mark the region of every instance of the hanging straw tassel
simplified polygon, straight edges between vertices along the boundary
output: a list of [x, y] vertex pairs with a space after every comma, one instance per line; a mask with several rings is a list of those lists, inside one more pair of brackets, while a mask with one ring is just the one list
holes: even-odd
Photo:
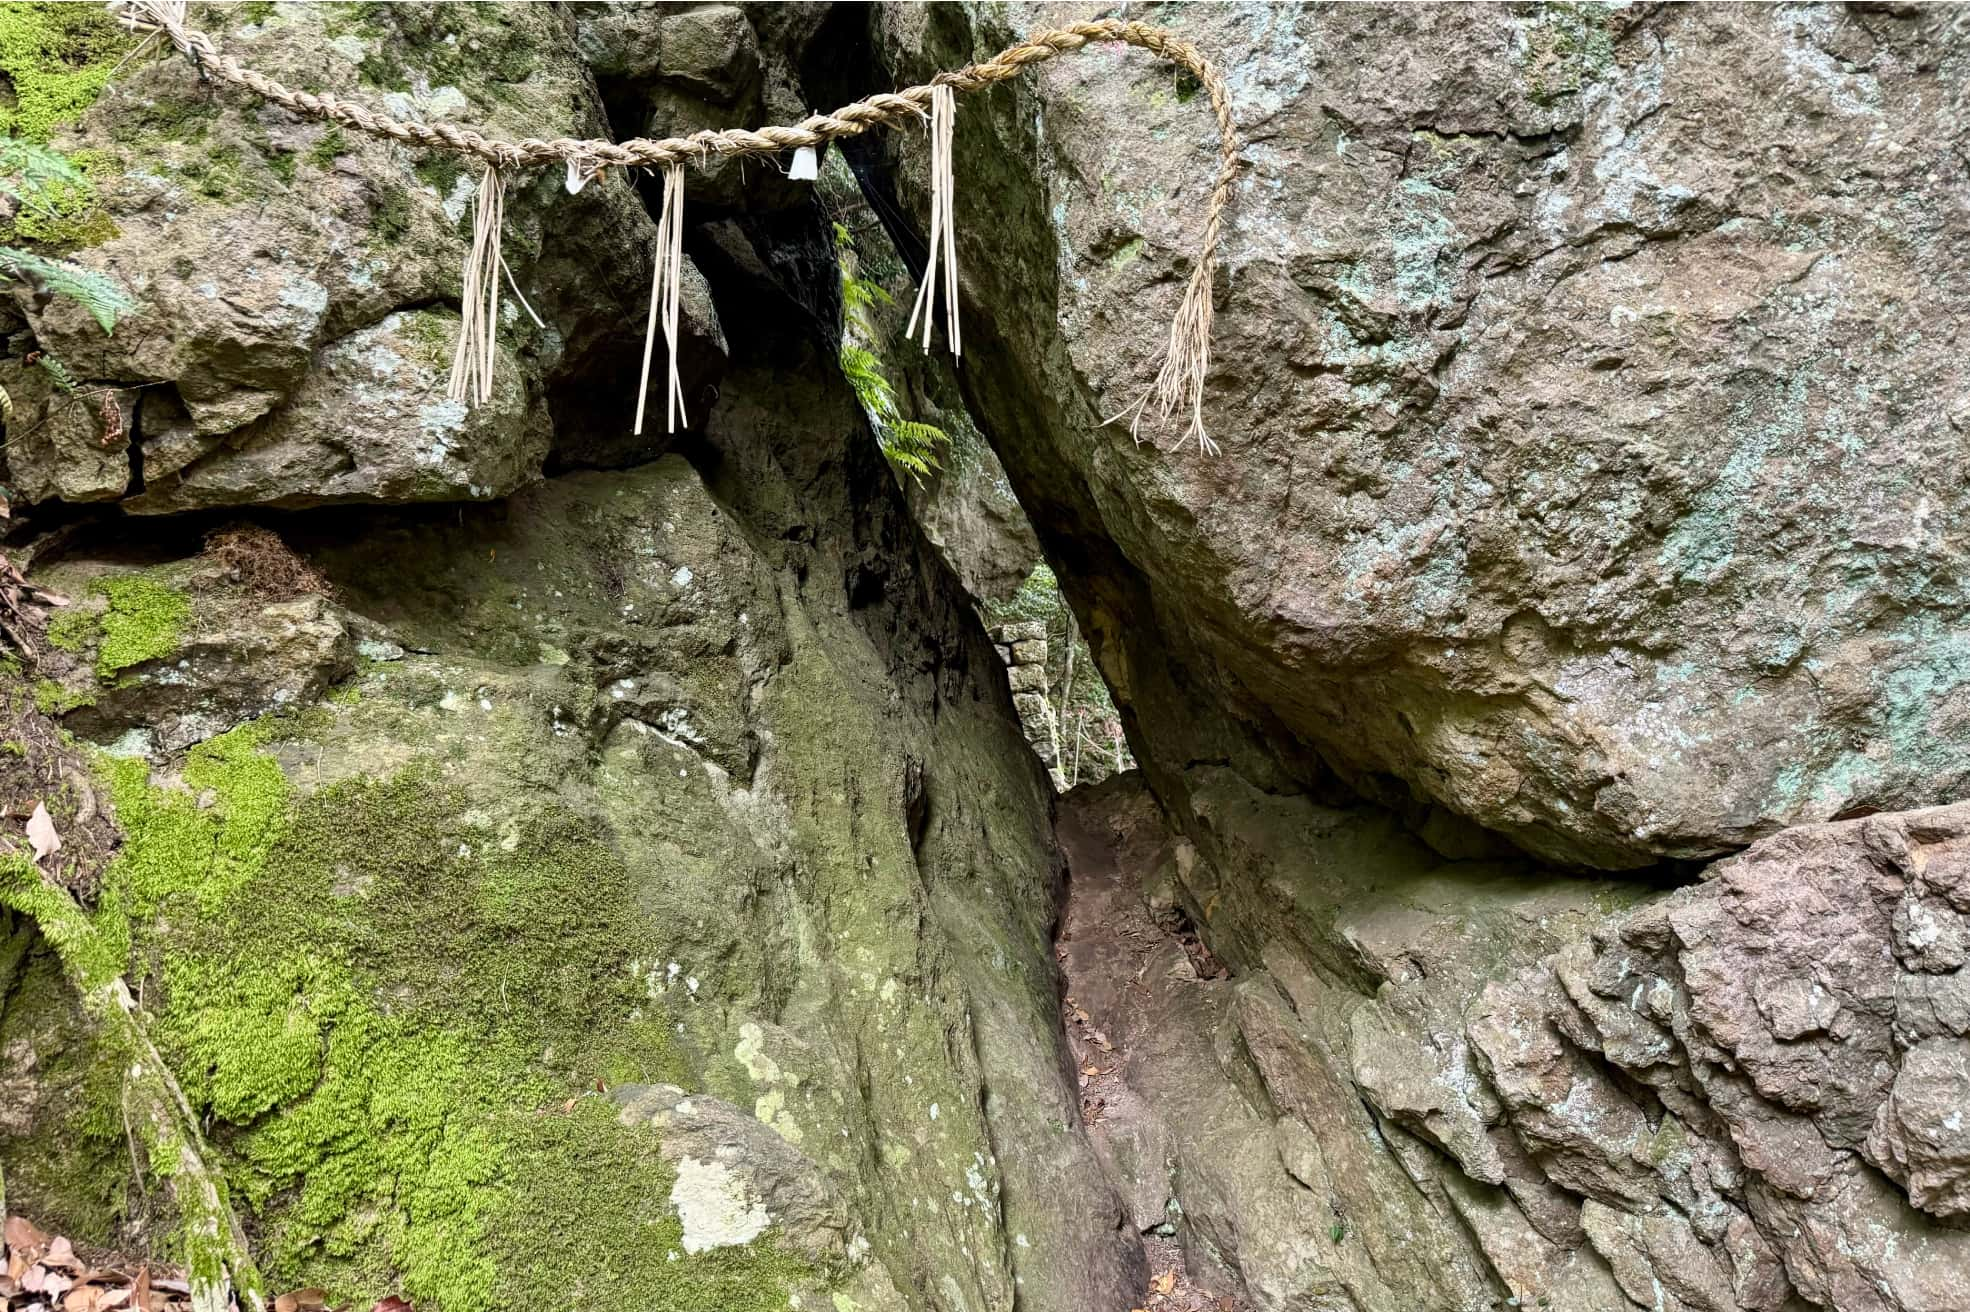
[[453, 359], [448, 394], [451, 400], [483, 404], [490, 400], [493, 389], [502, 261], [500, 250], [503, 219], [503, 181], [496, 167], [488, 165], [481, 179], [475, 211], [473, 236], [462, 273], [461, 324]]
[[679, 421], [688, 426], [677, 363], [680, 328], [684, 178], [682, 164], [669, 164], [664, 169], [663, 197], [657, 235], [657, 247], [634, 432], [637, 436], [642, 434], [656, 330], [661, 319], [668, 348], [667, 433], [675, 433]]
[[955, 100], [951, 87], [937, 84], [931, 92], [930, 132], [931, 138], [931, 218], [928, 256], [924, 275], [906, 331], [906, 338], [914, 336], [919, 314], [923, 319], [923, 343], [926, 354], [930, 348], [940, 274], [943, 283], [947, 336], [953, 356], [961, 356], [954, 222], [953, 140]]

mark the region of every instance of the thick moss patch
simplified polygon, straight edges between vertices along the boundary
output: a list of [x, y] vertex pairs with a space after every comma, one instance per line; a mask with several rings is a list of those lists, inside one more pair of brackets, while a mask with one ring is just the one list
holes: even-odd
[[133, 47], [133, 38], [98, 4], [0, 3], [0, 73], [13, 88], [12, 105], [0, 106], [0, 134], [45, 143], [55, 129], [75, 119], [98, 98], [120, 59]]
[[354, 778], [297, 797], [266, 747], [291, 730], [276, 724], [245, 727], [193, 750], [177, 787], [152, 784], [142, 763], [111, 763], [112, 796], [129, 838], [105, 888], [106, 903], [131, 914], [133, 960], [152, 974], [159, 1042], [211, 1136], [237, 1202], [251, 1218], [262, 1263], [275, 1286], [319, 1285], [355, 1303], [397, 1290], [436, 1312], [567, 1306], [640, 1312], [785, 1308], [790, 1287], [817, 1283], [815, 1271], [769, 1245], [685, 1255], [654, 1133], [622, 1127], [592, 1091], [596, 1082], [665, 1080], [702, 1088], [636, 967], [651, 932], [627, 869], [595, 822], [548, 797], [519, 797], [509, 814], [485, 813], [429, 759], [385, 779]]
[[96, 661], [98, 676], [108, 681], [122, 670], [170, 655], [179, 645], [183, 627], [190, 614], [190, 600], [183, 592], [141, 575], [123, 575], [98, 580], [93, 589], [108, 599], [108, 608], [100, 618], [102, 633]]

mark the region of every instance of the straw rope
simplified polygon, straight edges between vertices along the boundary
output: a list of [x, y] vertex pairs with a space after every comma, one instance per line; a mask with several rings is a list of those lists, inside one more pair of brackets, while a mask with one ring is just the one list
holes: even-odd
[[207, 76], [238, 86], [297, 114], [336, 123], [365, 134], [476, 157], [492, 168], [520, 168], [569, 163], [589, 174], [602, 167], [652, 168], [711, 159], [772, 154], [860, 135], [873, 127], [930, 118], [938, 90], [968, 94], [1013, 78], [1027, 68], [1098, 42], [1120, 42], [1168, 60], [1194, 75], [1209, 97], [1220, 137], [1219, 167], [1207, 208], [1200, 248], [1153, 393], [1165, 416], [1189, 411], [1191, 435], [1207, 450], [1215, 449], [1202, 430], [1201, 392], [1209, 361], [1211, 286], [1224, 215], [1239, 166], [1240, 142], [1232, 119], [1229, 92], [1219, 71], [1196, 46], [1166, 28], [1107, 18], [1040, 31], [986, 61], [939, 74], [928, 83], [868, 98], [793, 125], [705, 130], [685, 136], [615, 142], [603, 139], [501, 139], [472, 127], [398, 120], [359, 102], [293, 89], [243, 66], [220, 48], [210, 35], [188, 26], [185, 0], [110, 0], [110, 8], [131, 29], [170, 41]]

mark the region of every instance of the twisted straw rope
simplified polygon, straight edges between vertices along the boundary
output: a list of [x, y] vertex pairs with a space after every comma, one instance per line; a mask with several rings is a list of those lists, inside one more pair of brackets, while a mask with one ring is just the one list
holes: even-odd
[[1238, 169], [1240, 144], [1222, 74], [1196, 46], [1166, 28], [1108, 18], [1040, 31], [984, 62], [939, 74], [928, 83], [870, 97], [790, 126], [705, 130], [686, 136], [624, 141], [567, 138], [503, 140], [469, 127], [397, 120], [358, 102], [293, 89], [243, 66], [222, 51], [210, 35], [187, 26], [185, 0], [111, 0], [110, 7], [130, 29], [166, 38], [206, 74], [248, 90], [299, 115], [331, 121], [372, 136], [474, 156], [495, 167], [529, 167], [571, 161], [591, 171], [601, 167], [657, 167], [709, 159], [772, 154], [862, 134], [873, 127], [928, 118], [936, 87], [967, 94], [1007, 81], [1029, 67], [1099, 42], [1114, 41], [1142, 49], [1190, 71], [1208, 94], [1220, 137], [1220, 163], [1207, 208], [1199, 254], [1171, 335], [1170, 349], [1154, 392], [1165, 416], [1188, 405], [1192, 412], [1191, 434], [1207, 449], [1214, 449], [1202, 432], [1201, 390], [1208, 362], [1212, 280], [1224, 217]]

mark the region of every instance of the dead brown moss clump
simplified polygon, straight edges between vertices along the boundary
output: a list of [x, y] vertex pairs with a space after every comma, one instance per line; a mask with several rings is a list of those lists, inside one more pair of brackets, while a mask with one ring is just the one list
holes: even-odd
[[214, 531], [205, 540], [205, 554], [225, 568], [232, 579], [266, 600], [282, 600], [305, 594], [316, 594], [332, 597], [335, 589], [326, 576], [295, 552], [272, 530], [256, 524], [236, 524]]

